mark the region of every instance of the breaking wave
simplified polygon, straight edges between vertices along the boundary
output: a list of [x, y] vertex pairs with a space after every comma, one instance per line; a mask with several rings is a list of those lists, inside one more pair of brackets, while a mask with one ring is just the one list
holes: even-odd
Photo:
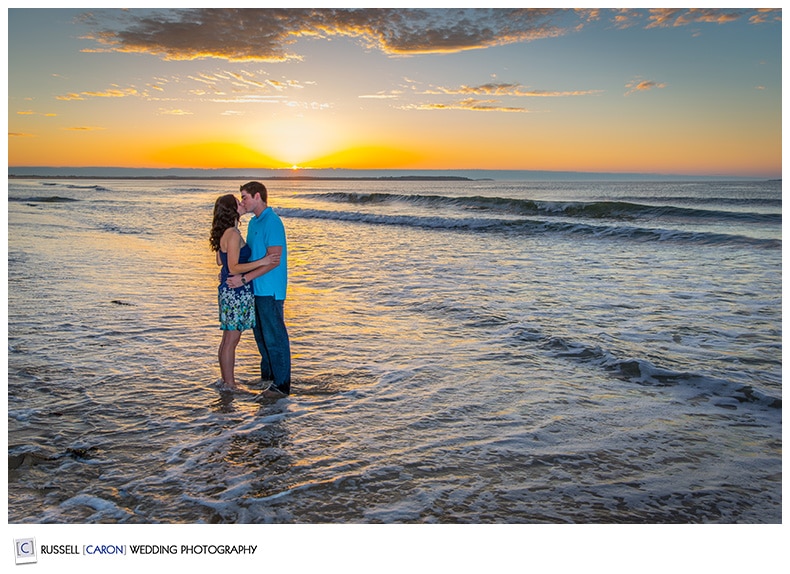
[[745, 246], [769, 249], [781, 249], [781, 240], [748, 237], [741, 235], [707, 232], [700, 232], [636, 226], [610, 225], [594, 225], [578, 222], [553, 221], [536, 219], [458, 218], [438, 216], [421, 216], [391, 215], [344, 211], [330, 211], [314, 209], [278, 208], [276, 212], [285, 217], [308, 219], [318, 219], [355, 222], [376, 225], [395, 225], [440, 230], [457, 231], [529, 234], [550, 233], [626, 239], [647, 242], [653, 241], [693, 243], [703, 245], [720, 245]]
[[313, 194], [305, 196], [342, 203], [357, 204], [374, 204], [405, 203], [438, 208], [451, 207], [521, 216], [550, 216], [624, 220], [667, 218], [682, 218], [688, 220], [719, 221], [737, 221], [743, 223], [757, 223], [780, 224], [782, 220], [780, 213], [745, 212], [682, 207], [667, 205], [648, 205], [626, 201], [601, 201], [587, 202], [565, 201], [542, 201], [480, 196], [454, 197], [435, 195], [415, 195], [376, 193], [333, 192], [324, 194]]
[[64, 203], [81, 201], [78, 199], [59, 196], [35, 196], [31, 197], [9, 197], [7, 201], [27, 203]]

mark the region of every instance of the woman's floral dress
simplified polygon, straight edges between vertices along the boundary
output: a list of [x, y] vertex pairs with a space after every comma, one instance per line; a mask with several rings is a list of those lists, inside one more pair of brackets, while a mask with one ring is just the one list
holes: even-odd
[[[224, 283], [230, 274], [228, 266], [227, 253], [220, 251], [220, 258], [222, 263], [221, 278], [218, 290], [219, 312], [220, 330], [237, 330], [241, 331], [252, 328], [255, 324], [255, 301], [251, 282], [235, 289], [229, 287]], [[251, 249], [247, 244], [240, 249], [239, 263], [248, 262], [251, 256]]]

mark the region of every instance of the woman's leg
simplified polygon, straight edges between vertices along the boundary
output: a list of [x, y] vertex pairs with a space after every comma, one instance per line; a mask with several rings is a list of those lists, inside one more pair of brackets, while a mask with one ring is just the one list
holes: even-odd
[[233, 388], [237, 387], [234, 374], [236, 348], [240, 340], [241, 335], [241, 331], [235, 330], [224, 330], [218, 353], [220, 367], [222, 380], [226, 387]]

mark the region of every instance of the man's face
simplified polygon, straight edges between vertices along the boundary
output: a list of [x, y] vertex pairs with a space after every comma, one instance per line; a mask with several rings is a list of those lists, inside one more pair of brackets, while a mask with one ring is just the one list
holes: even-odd
[[245, 214], [250, 212], [253, 210], [252, 205], [253, 202], [252, 197], [245, 191], [241, 191], [241, 201], [239, 205], [239, 210], [240, 214]]

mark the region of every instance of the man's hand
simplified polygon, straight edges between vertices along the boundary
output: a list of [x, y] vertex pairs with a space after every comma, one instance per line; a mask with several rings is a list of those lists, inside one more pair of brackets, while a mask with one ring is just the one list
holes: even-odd
[[230, 275], [226, 281], [226, 285], [231, 288], [237, 288], [242, 286], [243, 284], [241, 279], [241, 275]]

